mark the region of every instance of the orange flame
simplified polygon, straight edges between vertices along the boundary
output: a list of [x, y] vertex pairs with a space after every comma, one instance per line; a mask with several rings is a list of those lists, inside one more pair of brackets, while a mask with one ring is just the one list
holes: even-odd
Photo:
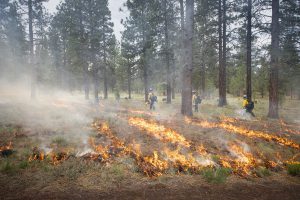
[[268, 134], [264, 132], [251, 130], [241, 126], [234, 126], [234, 125], [223, 122], [217, 123], [218, 122], [200, 121], [193, 120], [189, 118], [185, 118], [186, 123], [199, 126], [206, 128], [221, 128], [226, 130], [230, 133], [235, 133], [252, 138], [260, 138], [264, 139], [268, 141], [274, 141], [278, 143], [279, 144], [283, 145], [297, 149], [300, 149], [300, 145], [289, 139], [281, 137], [274, 135]]
[[0, 152], [7, 150], [9, 150], [13, 148], [12, 143], [13, 142], [9, 142], [9, 144], [4, 146], [0, 147]]
[[151, 134], [158, 139], [165, 142], [169, 142], [182, 145], [186, 147], [190, 147], [191, 146], [189, 142], [181, 135], [175, 131], [164, 126], [151, 121], [146, 121], [145, 119], [141, 118], [133, 118], [133, 117], [128, 120], [128, 121], [130, 125], [138, 127], [143, 130], [146, 130], [148, 134], [149, 133]]

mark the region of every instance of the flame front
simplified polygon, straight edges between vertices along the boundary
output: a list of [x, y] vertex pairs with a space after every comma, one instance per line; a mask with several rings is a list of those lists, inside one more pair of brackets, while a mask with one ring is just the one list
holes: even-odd
[[182, 145], [186, 147], [190, 147], [191, 146], [189, 142], [181, 135], [175, 131], [164, 126], [151, 121], [148, 121], [142, 118], [133, 118], [133, 117], [128, 120], [128, 121], [130, 125], [135, 126], [141, 129], [141, 130], [145, 130], [152, 135], [158, 139], [165, 142], [169, 142]]
[[260, 131], [256, 131], [248, 129], [245, 127], [232, 125], [232, 124], [224, 122], [217, 123], [217, 122], [202, 121], [194, 120], [186, 117], [185, 121], [189, 124], [200, 126], [204, 128], [221, 128], [226, 130], [230, 133], [235, 133], [252, 138], [260, 138], [264, 139], [268, 141], [274, 141], [278, 143], [279, 144], [283, 145], [297, 149], [300, 149], [300, 145], [293, 141], [286, 138], [281, 137], [274, 135], [268, 134], [264, 132]]

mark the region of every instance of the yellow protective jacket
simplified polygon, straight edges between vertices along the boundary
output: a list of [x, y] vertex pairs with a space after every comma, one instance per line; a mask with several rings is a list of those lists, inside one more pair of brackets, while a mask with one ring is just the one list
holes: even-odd
[[243, 101], [243, 105], [242, 103], [243, 109], [244, 107], [245, 109], [248, 104], [249, 103], [247, 99], [244, 99]]

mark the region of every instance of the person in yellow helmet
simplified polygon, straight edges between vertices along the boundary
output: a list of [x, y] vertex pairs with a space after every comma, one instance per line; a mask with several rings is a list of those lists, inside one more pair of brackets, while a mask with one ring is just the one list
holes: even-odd
[[242, 105], [246, 112], [249, 113], [254, 117], [255, 117], [254, 113], [253, 112], [254, 107], [254, 103], [249, 101], [246, 94], [245, 96], [244, 94], [243, 98], [243, 102]]
[[246, 95], [243, 96], [243, 101], [242, 106], [245, 110], [246, 108], [246, 107], [248, 104], [248, 100]]

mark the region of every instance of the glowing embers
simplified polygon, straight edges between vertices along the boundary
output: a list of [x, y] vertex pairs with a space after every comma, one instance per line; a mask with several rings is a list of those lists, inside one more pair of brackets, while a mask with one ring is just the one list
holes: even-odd
[[28, 159], [29, 162], [36, 161], [42, 161], [46, 160], [50, 162], [51, 164], [56, 165], [57, 165], [64, 161], [68, 159], [70, 155], [69, 152], [63, 150], [57, 151], [52, 150], [52, 151], [45, 153], [45, 152], [41, 150], [36, 147], [34, 147], [32, 151], [32, 153]]
[[4, 157], [9, 156], [13, 153], [13, 149], [12, 142], [8, 142], [10, 143], [6, 145], [0, 147], [0, 155], [2, 156], [6, 156]]
[[190, 147], [190, 143], [181, 135], [175, 131], [164, 126], [151, 121], [148, 121], [142, 118], [133, 118], [133, 117], [128, 120], [128, 121], [130, 125], [135, 126], [141, 129], [142, 130], [146, 130], [148, 134], [150, 134], [157, 138], [158, 139], [164, 142], [169, 142], [182, 145], [186, 147]]
[[235, 133], [246, 136], [252, 138], [260, 138], [269, 141], [273, 141], [285, 146], [294, 148], [296, 149], [300, 149], [300, 145], [289, 139], [281, 137], [274, 135], [268, 134], [264, 132], [260, 131], [251, 130], [245, 127], [241, 126], [236, 126], [231, 124], [227, 122], [215, 122], [203, 121], [187, 118], [185, 118], [186, 123], [203, 127], [204, 128], [221, 128], [226, 130], [229, 132]]

